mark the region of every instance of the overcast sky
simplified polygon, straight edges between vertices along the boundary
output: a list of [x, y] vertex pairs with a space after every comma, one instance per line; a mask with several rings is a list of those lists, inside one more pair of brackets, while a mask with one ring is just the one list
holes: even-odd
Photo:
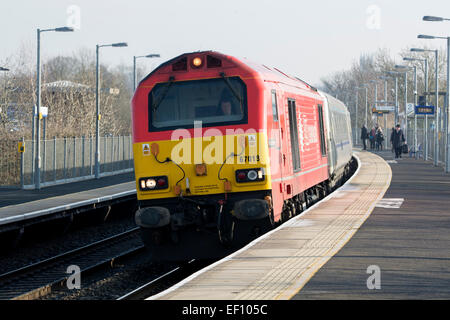
[[44, 60], [60, 54], [67, 55], [83, 47], [95, 50], [95, 45], [117, 42], [128, 42], [129, 48], [101, 48], [102, 61], [113, 65], [121, 63], [132, 65], [132, 56], [153, 53], [162, 54], [160, 59], [140, 59], [139, 65], [149, 70], [157, 65], [182, 53], [210, 49], [248, 59], [275, 67], [317, 85], [322, 77], [350, 67], [351, 63], [363, 53], [370, 53], [381, 47], [388, 48], [393, 55], [406, 46], [426, 44], [443, 48], [443, 40], [417, 40], [417, 34], [450, 35], [450, 22], [423, 22], [422, 15], [436, 15], [450, 18], [450, 1], [446, 0], [306, 0], [129, 0], [125, 1], [113, 0], [1, 0], [0, 7], [1, 16], [0, 23], [1, 37], [0, 60], [17, 52], [22, 44], [36, 45], [36, 28], [42, 29], [70, 25], [76, 27], [76, 33], [43, 33], [42, 38], [42, 55]]

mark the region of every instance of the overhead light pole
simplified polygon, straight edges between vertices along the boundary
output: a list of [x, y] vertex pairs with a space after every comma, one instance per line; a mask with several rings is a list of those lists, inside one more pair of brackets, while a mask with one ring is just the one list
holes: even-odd
[[368, 123], [368, 116], [367, 118], [368, 112], [368, 91], [367, 84], [362, 84], [362, 86], [361, 87], [357, 87], [357, 89], [365, 89], [365, 121], [365, 125], [367, 129]]
[[[8, 68], [0, 67], [0, 71], [6, 72], [10, 70]], [[7, 99], [6, 94], [6, 78], [5, 81], [5, 108], [7, 107], [6, 104]], [[1, 112], [1, 107], [0, 110]]]
[[393, 71], [386, 71], [386, 74], [395, 79], [395, 104], [394, 123], [394, 128], [396, 124], [398, 124], [399, 111], [398, 96], [398, 75], [402, 73], [394, 71]]
[[358, 133], [359, 129], [358, 124], [358, 98], [359, 94], [358, 89], [360, 88], [356, 87], [356, 94], [355, 117], [355, 146], [358, 142]]
[[[41, 166], [40, 151], [40, 126], [41, 108], [40, 110], [41, 102], [41, 72], [40, 49], [40, 39], [41, 33], [46, 32], [52, 31], [59, 32], [72, 32], [75, 30], [70, 27], [58, 27], [60, 28], [46, 29], [37, 29], [37, 69], [36, 92], [36, 113], [33, 109], [33, 124], [36, 120], [36, 144], [35, 167], [35, 189], [40, 189], [40, 170]], [[34, 143], [34, 131], [32, 137]], [[35, 121], [35, 117], [37, 118]]]
[[133, 91], [135, 91], [137, 86], [137, 81], [136, 64], [136, 60], [139, 58], [157, 58], [161, 56], [158, 54], [147, 54], [149, 55], [139, 56], [133, 56]]
[[[387, 80], [391, 77], [385, 76], [381, 76], [378, 78], [384, 80], [384, 101], [386, 106], [388, 105], [387, 102]], [[387, 114], [384, 114], [383, 116], [384, 120], [385, 134], [385, 147], [386, 151], [388, 147], [388, 141], [387, 136], [388, 138], [387, 118]]]
[[[375, 88], [374, 89], [374, 105], [376, 109], [377, 106], [377, 81], [375, 80], [369, 80], [369, 82], [374, 84]], [[377, 125], [378, 123], [378, 117], [376, 123]], [[373, 118], [373, 112], [372, 114], [372, 120]]]
[[[436, 70], [436, 95], [435, 99], [436, 103], [435, 129], [436, 130], [435, 135], [435, 148], [434, 165], [438, 167], [439, 159], [439, 121], [439, 116], [440, 114], [438, 105], [439, 99], [439, 86], [438, 79], [439, 75], [438, 64], [438, 50], [435, 50]], [[430, 35], [418, 35], [418, 39], [434, 39], [438, 38], [447, 39], [448, 46], [450, 47], [449, 38], [429, 36]], [[448, 121], [447, 121], [445, 140], [447, 140], [448, 126]], [[448, 149], [448, 145], [447, 142], [445, 148]], [[447, 152], [445, 152], [445, 158], [447, 158]], [[449, 72], [447, 72], [447, 81], [448, 79]], [[447, 108], [448, 110], [448, 98], [447, 101]], [[449, 113], [447, 110], [447, 115]], [[449, 51], [449, 47], [448, 49], [447, 51]], [[427, 20], [430, 21], [432, 20]], [[448, 52], [447, 55], [448, 57]], [[447, 68], [448, 70], [448, 65]]]
[[99, 134], [100, 128], [99, 128], [101, 116], [99, 103], [100, 97], [100, 82], [99, 84], [100, 79], [99, 56], [99, 49], [102, 47], [128, 47], [127, 43], [122, 42], [120, 43], [116, 43], [104, 45], [96, 45], [96, 141], [95, 164], [95, 178], [99, 179], [100, 173], [100, 165], [99, 163], [100, 159], [100, 155]]
[[[395, 68], [400, 69], [405, 69], [414, 70], [414, 106], [417, 105], [417, 70], [416, 66], [411, 66], [413, 67], [402, 65], [396, 65]], [[414, 147], [416, 158], [417, 156], [417, 117], [415, 114], [415, 110], [413, 107], [414, 115], [414, 120], [415, 125], [414, 130]], [[407, 103], [405, 105], [406, 131], [406, 139], [408, 142], [408, 114], [406, 109]], [[405, 73], [405, 101], [407, 101], [407, 79], [406, 70]]]
[[[425, 63], [424, 78], [424, 89], [426, 94], [425, 95], [425, 103], [428, 104], [428, 59], [426, 58], [422, 59], [418, 58], [404, 57], [403, 60], [408, 61], [421, 61]], [[424, 124], [423, 126], [424, 130], [424, 160], [427, 161], [428, 159], [428, 115], [425, 115]], [[411, 48], [410, 51], [413, 52], [421, 52], [420, 49], [416, 50], [416, 48]]]
[[[449, 36], [445, 37], [431, 37], [434, 39], [447, 39], [447, 76], [446, 101], [445, 136], [445, 172], [448, 173], [450, 172], [450, 138], [449, 136], [450, 132], [449, 128], [450, 124], [450, 69], [450, 37]], [[424, 16], [423, 19], [425, 21], [439, 21], [437, 22], [446, 21], [450, 21], [450, 19], [441, 17], [431, 16]]]

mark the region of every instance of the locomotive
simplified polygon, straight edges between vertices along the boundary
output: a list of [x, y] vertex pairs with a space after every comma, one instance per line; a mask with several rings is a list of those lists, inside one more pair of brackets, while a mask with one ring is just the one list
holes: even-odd
[[350, 115], [345, 105], [340, 101], [297, 78], [271, 67], [212, 51], [204, 51], [183, 54], [162, 64], [140, 82], [132, 100], [132, 117], [133, 147], [138, 208], [135, 214], [136, 225], [140, 226], [143, 241], [155, 259], [176, 259], [210, 257], [215, 252], [222, 252], [244, 245], [262, 233], [293, 217], [340, 185], [349, 174], [353, 166]]

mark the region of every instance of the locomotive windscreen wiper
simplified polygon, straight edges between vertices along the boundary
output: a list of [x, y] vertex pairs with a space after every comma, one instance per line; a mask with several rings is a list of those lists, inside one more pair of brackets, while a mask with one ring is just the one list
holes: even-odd
[[224, 72], [221, 72], [220, 75], [227, 85], [232, 92], [235, 97], [236, 97], [240, 104], [241, 115], [243, 113], [242, 110], [242, 99], [238, 92], [236, 91], [229, 80], [229, 78], [227, 78]]
[[155, 112], [158, 108], [162, 101], [166, 96], [169, 90], [175, 79], [172, 75], [169, 79], [169, 81], [166, 85], [163, 92], [161, 93], [156, 101], [152, 103], [152, 111]]

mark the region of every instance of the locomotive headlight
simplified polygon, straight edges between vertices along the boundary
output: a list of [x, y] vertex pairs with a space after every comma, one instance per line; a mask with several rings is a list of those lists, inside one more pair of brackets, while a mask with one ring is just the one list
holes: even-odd
[[155, 177], [150, 177], [140, 178], [139, 180], [139, 184], [140, 190], [145, 191], [155, 190], [166, 189], [168, 188], [168, 177], [166, 176], [159, 176]]
[[250, 170], [249, 172], [248, 170], [247, 176], [249, 180], [253, 181], [257, 179], [258, 175], [258, 173], [254, 170]]
[[197, 68], [201, 67], [203, 62], [201, 58], [199, 57], [195, 57], [192, 61], [192, 63], [193, 67]]
[[251, 182], [260, 182], [265, 180], [265, 177], [264, 168], [253, 168], [251, 169], [244, 169], [236, 170], [235, 172], [236, 182], [242, 183]]
[[153, 189], [156, 185], [156, 181], [153, 179], [147, 179], [146, 182], [146, 187], [149, 189]]

